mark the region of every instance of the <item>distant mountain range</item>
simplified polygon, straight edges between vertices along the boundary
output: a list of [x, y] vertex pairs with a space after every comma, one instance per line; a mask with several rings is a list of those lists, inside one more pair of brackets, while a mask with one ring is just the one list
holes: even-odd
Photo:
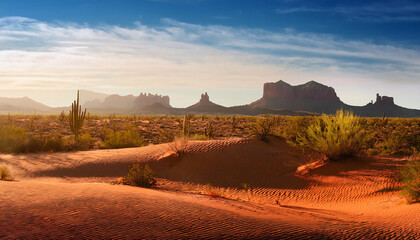
[[[263, 90], [263, 97], [256, 101], [246, 105], [229, 107], [222, 106], [211, 101], [207, 93], [201, 95], [200, 100], [195, 104], [186, 108], [173, 108], [170, 104], [170, 100], [169, 96], [142, 93], [138, 96], [129, 95], [125, 96], [121, 96], [116, 94], [111, 95], [83, 90], [80, 91], [80, 96], [83, 107], [87, 108], [89, 112], [101, 114], [167, 114], [174, 115], [197, 114], [225, 114], [256, 115], [265, 114], [288, 115], [292, 116], [299, 115], [316, 115], [325, 113], [328, 114], [334, 113], [339, 109], [350, 110], [361, 116], [370, 117], [379, 117], [383, 116], [394, 117], [420, 117], [420, 110], [404, 108], [395, 104], [393, 98], [377, 94], [375, 102], [371, 102], [364, 106], [353, 106], [343, 103], [337, 95], [334, 89], [314, 81], [301, 85], [293, 86], [281, 80], [275, 83], [265, 83]], [[36, 111], [40, 113], [55, 113], [63, 111], [68, 111], [70, 107], [53, 108], [34, 101], [29, 98], [0, 98], [0, 112], [27, 113], [32, 113]]]
[[339, 109], [351, 110], [358, 115], [368, 117], [378, 117], [382, 116], [395, 117], [420, 117], [420, 110], [404, 108], [395, 104], [392, 97], [384, 96], [377, 94], [375, 103], [371, 102], [364, 106], [353, 106], [346, 104], [341, 101], [332, 87], [329, 87], [313, 81], [307, 83], [302, 85], [293, 86], [281, 80], [275, 83], [265, 83], [263, 97], [260, 99], [250, 104], [250, 106], [271, 109], [282, 109], [299, 110], [318, 113], [325, 113], [329, 114], [334, 113]]
[[29, 112], [33, 113], [36, 111], [43, 112], [47, 112], [52, 110], [52, 108], [50, 107], [35, 101], [27, 97], [19, 98], [12, 98], [0, 97], [0, 112], [12, 112], [16, 113], [25, 112], [25, 113]]

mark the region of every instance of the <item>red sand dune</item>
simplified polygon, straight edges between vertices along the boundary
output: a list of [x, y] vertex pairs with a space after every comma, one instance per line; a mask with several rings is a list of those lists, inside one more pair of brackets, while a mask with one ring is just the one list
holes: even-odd
[[[397, 191], [387, 191], [401, 185], [398, 181], [398, 169], [407, 161], [402, 159], [380, 158], [350, 159], [321, 166], [310, 170], [305, 174], [296, 174], [296, 166], [307, 161], [300, 153], [281, 141], [273, 139], [269, 144], [252, 140], [235, 139], [222, 141], [189, 142], [181, 156], [175, 156], [168, 144], [128, 149], [64, 153], [12, 155], [0, 155], [0, 165], [8, 165], [17, 181], [0, 183], [0, 239], [88, 238], [232, 238], [347, 239], [420, 238], [420, 204], [407, 205]], [[118, 177], [126, 174], [130, 165], [138, 161], [147, 162], [157, 172], [159, 189], [150, 189], [108, 184]], [[207, 184], [211, 184], [213, 190], [224, 199], [188, 193], [209, 193]], [[238, 189], [244, 182], [253, 188], [247, 191]]]

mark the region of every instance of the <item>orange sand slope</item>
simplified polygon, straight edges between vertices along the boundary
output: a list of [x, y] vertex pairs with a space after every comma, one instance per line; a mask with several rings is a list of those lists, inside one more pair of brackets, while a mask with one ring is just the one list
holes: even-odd
[[[287, 238], [295, 239], [318, 238], [346, 239], [351, 238], [420, 238], [420, 204], [407, 205], [394, 189], [398, 186], [398, 168], [407, 162], [400, 159], [384, 159], [374, 158], [355, 160], [348, 160], [319, 167], [304, 174], [296, 174], [297, 164], [305, 163], [306, 159], [282, 141], [273, 139], [269, 144], [251, 140], [236, 140], [193, 142], [177, 147], [184, 150], [179, 157], [175, 155], [168, 144], [157, 145], [140, 148], [69, 153], [10, 155], [0, 155], [0, 165], [8, 165], [17, 181], [0, 183], [0, 239], [31, 238], [80, 238], [84, 236], [102, 238]], [[155, 190], [107, 184], [116, 177], [125, 175], [130, 165], [139, 161], [148, 162], [160, 178], [160, 190]], [[196, 193], [205, 192], [203, 185], [211, 183], [220, 196], [244, 201], [236, 201], [164, 190], [169, 189]], [[253, 188], [247, 191], [237, 189], [244, 182]]]

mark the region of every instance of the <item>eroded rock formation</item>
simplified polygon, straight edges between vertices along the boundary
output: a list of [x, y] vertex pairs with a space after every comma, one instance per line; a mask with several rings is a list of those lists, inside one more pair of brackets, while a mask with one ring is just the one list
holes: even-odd
[[340, 102], [340, 100], [337, 96], [334, 89], [321, 84], [314, 81], [311, 81], [303, 85], [293, 86], [281, 80], [275, 83], [265, 83], [264, 86], [263, 98], [291, 99], [312, 99], [325, 101], [336, 102]]
[[209, 97], [206, 91], [205, 94], [201, 94], [201, 97], [200, 102], [210, 102]]
[[284, 109], [315, 112], [320, 113], [332, 113], [343, 104], [336, 94], [334, 89], [316, 82], [312, 81], [302, 85], [293, 86], [281, 80], [275, 83], [265, 83], [264, 88], [263, 97], [255, 102], [251, 104], [251, 106], [269, 109]]
[[376, 100], [375, 104], [380, 105], [394, 105], [394, 101], [393, 97], [384, 96], [380, 96], [377, 92], [376, 96]]
[[134, 106], [137, 108], [139, 108], [152, 105], [156, 103], [160, 104], [166, 107], [171, 107], [170, 105], [170, 101], [169, 96], [164, 96], [156, 94], [152, 94], [148, 93], [149, 94], [143, 93], [141, 93], [134, 101]]

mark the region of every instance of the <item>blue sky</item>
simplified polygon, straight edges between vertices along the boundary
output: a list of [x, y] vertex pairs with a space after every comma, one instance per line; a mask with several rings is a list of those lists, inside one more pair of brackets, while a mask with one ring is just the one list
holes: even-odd
[[343, 101], [355, 105], [364, 105], [375, 97], [376, 92], [395, 97], [396, 104], [420, 109], [420, 1], [355, 1], [243, 0], [65, 0], [0, 0], [0, 82], [4, 87], [0, 92], [0, 96], [28, 96], [50, 105], [66, 105], [73, 98], [74, 90], [79, 88], [111, 93], [138, 95], [140, 91], [169, 95], [173, 106], [184, 107], [195, 102], [203, 91], [208, 91], [213, 101], [228, 106], [248, 103], [262, 97], [262, 83], [282, 79], [292, 84], [300, 84], [312, 80], [334, 87]]

